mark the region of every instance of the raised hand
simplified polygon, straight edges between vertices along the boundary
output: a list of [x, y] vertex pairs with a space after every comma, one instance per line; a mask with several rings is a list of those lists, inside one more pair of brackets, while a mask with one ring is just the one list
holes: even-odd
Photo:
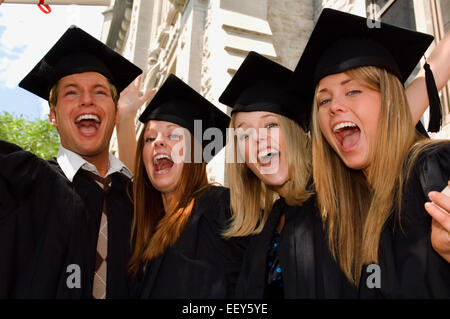
[[137, 110], [154, 94], [155, 90], [150, 90], [144, 94], [140, 94], [140, 90], [141, 76], [138, 76], [130, 85], [121, 92], [117, 107], [116, 124], [118, 147], [118, 157], [134, 174], [134, 166], [135, 154], [137, 146], [136, 137], [135, 118]]
[[145, 94], [141, 94], [140, 89], [141, 80], [142, 76], [140, 75], [126, 88], [121, 92], [117, 107], [118, 113], [116, 120], [116, 124], [117, 123], [131, 119], [129, 118], [134, 119], [137, 111], [145, 102], [147, 102], [154, 93], [154, 90], [148, 90]]
[[[431, 242], [433, 247], [446, 261], [450, 263], [450, 197], [442, 193], [438, 192], [429, 192], [429, 198], [433, 203], [428, 202], [425, 204], [425, 208], [432, 217], [432, 223]], [[450, 180], [449, 185], [450, 187]], [[435, 206], [438, 205], [439, 207]]]

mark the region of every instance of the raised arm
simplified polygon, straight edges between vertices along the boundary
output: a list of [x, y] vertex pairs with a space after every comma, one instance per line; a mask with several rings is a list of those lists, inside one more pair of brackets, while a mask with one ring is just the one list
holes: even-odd
[[153, 95], [154, 91], [150, 90], [140, 97], [139, 91], [141, 80], [141, 75], [125, 89], [121, 92], [117, 108], [116, 126], [118, 143], [119, 158], [134, 174], [134, 164], [135, 154], [137, 146], [135, 120], [137, 110]]
[[[450, 31], [445, 36], [434, 49], [427, 61], [433, 73], [435, 80], [437, 89], [440, 90], [446, 85], [450, 77]], [[426, 86], [424, 69], [422, 69], [413, 81], [407, 86], [405, 90], [414, 123], [415, 125], [419, 121], [429, 104]]]

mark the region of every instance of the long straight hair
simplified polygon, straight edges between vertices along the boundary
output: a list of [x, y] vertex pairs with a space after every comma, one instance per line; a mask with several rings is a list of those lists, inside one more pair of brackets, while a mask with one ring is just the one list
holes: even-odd
[[[151, 122], [147, 122], [139, 137], [138, 142], [135, 163], [136, 173], [133, 185], [133, 204], [134, 208], [131, 235], [131, 241], [134, 246], [133, 252], [129, 264], [129, 271], [132, 276], [136, 275], [143, 264], [156, 258], [177, 241], [189, 218], [196, 198], [209, 186], [206, 169], [206, 162], [194, 163], [192, 152], [190, 163], [184, 163], [183, 166], [181, 176], [176, 189], [175, 194], [165, 212], [161, 192], [154, 188], [147, 174], [143, 160], [144, 136], [147, 125]], [[194, 138], [190, 136], [192, 145], [195, 143]]]
[[345, 72], [351, 77], [369, 88], [381, 92], [381, 106], [376, 135], [376, 141], [371, 153], [370, 164], [365, 175], [363, 171], [348, 168], [328, 143], [321, 132], [318, 120], [318, 107], [315, 99], [313, 109], [312, 143], [313, 161], [313, 176], [322, 218], [326, 227], [330, 249], [349, 280], [356, 286], [359, 282], [363, 264], [378, 263], [378, 249], [382, 228], [391, 214], [394, 202], [398, 204], [398, 211], [401, 212], [402, 192], [405, 175], [405, 163], [412, 146], [421, 138], [416, 134], [403, 86], [396, 76], [382, 69], [370, 66], [352, 69]]
[[[227, 145], [229, 151], [233, 156], [232, 161], [227, 161], [226, 166], [226, 173], [228, 178], [230, 191], [230, 199], [232, 214], [229, 228], [224, 232], [224, 236], [228, 237], [239, 236], [245, 236], [260, 233], [264, 227], [274, 202], [279, 196], [271, 187], [266, 185], [249, 169], [245, 163], [238, 163], [237, 136], [232, 135], [233, 141]], [[285, 187], [289, 190], [285, 198], [287, 204], [301, 206], [311, 195], [311, 191], [306, 188], [311, 176], [311, 146], [309, 138], [300, 126], [292, 120], [281, 115], [276, 114], [279, 120], [281, 131], [284, 137], [285, 145], [285, 149], [284, 153], [287, 157], [289, 179]], [[236, 116], [237, 115], [233, 114], [230, 123], [230, 128], [235, 128]]]

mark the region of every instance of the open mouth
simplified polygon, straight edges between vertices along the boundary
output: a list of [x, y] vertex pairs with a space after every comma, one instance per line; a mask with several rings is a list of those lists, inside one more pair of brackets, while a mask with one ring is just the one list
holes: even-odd
[[276, 158], [279, 158], [280, 154], [280, 153], [278, 150], [274, 149], [268, 149], [258, 153], [258, 162], [261, 166], [265, 166], [270, 165], [272, 160]]
[[360, 139], [360, 128], [355, 124], [351, 122], [341, 122], [333, 127], [333, 132], [343, 152], [348, 152], [354, 150], [358, 143]]
[[154, 169], [156, 174], [165, 174], [169, 172], [172, 167], [173, 167], [174, 163], [172, 159], [169, 155], [165, 154], [156, 154], [158, 155], [154, 156], [153, 163]]
[[82, 114], [75, 119], [75, 124], [79, 130], [82, 135], [88, 137], [95, 135], [98, 130], [100, 126], [101, 122], [100, 118], [97, 115], [93, 114]]

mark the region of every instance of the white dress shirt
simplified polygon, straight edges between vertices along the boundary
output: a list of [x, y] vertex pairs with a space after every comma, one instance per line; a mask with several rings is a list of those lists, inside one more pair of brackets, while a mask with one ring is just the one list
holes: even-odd
[[[60, 145], [57, 156], [57, 161], [63, 172], [70, 182], [72, 182], [75, 175], [81, 167], [82, 168], [95, 174], [100, 176], [99, 172], [95, 166], [84, 159], [79, 155], [67, 149]], [[130, 179], [132, 179], [133, 175], [129, 169], [117, 158], [110, 153], [109, 156], [109, 160], [108, 169], [105, 177], [110, 175], [116, 172], [120, 172]]]

